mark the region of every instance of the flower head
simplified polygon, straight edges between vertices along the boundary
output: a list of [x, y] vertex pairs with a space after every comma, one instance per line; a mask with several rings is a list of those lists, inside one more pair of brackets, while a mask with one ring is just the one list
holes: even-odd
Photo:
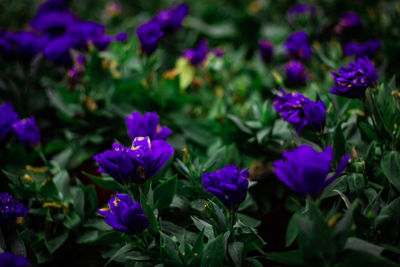
[[342, 158], [335, 173], [327, 179], [327, 177], [331, 169], [331, 163], [333, 159], [333, 152], [331, 147], [327, 146], [324, 152], [318, 152], [312, 147], [307, 145], [303, 145], [291, 151], [282, 153], [285, 159], [281, 159], [273, 163], [275, 173], [279, 179], [283, 182], [290, 188], [303, 196], [310, 195], [315, 195], [327, 186], [341, 174], [346, 166], [350, 158], [346, 153]]
[[174, 149], [167, 142], [160, 140], [150, 141], [150, 137], [138, 137], [133, 140], [132, 148], [125, 147], [116, 143], [113, 144], [113, 150], [107, 150], [100, 154], [93, 156], [99, 165], [98, 171], [104, 173], [108, 174], [121, 184], [138, 183], [142, 183], [149, 179], [158, 173], [168, 161], [174, 153]]
[[248, 169], [244, 169], [239, 172], [238, 166], [233, 165], [229, 165], [213, 173], [207, 172], [203, 174], [202, 179], [205, 190], [210, 193], [217, 197], [227, 208], [231, 208], [235, 207], [239, 205], [243, 202], [246, 197], [248, 185], [248, 180], [249, 174]]
[[154, 21], [151, 21], [144, 24], [140, 25], [137, 29], [136, 33], [140, 42], [142, 50], [148, 55], [151, 55], [158, 47], [159, 41], [164, 35], [163, 31], [158, 23]]
[[284, 67], [286, 78], [286, 82], [287, 86], [292, 87], [297, 87], [305, 85], [307, 81], [308, 77], [305, 66], [302, 62], [295, 60], [291, 60], [290, 62], [284, 65]]
[[299, 32], [292, 33], [287, 39], [285, 43], [285, 47], [286, 51], [288, 57], [301, 60], [306, 60], [310, 58], [312, 54], [312, 50], [309, 41], [307, 33], [303, 31], [299, 31]]
[[163, 10], [159, 12], [155, 18], [155, 20], [160, 26], [163, 32], [166, 33], [174, 32], [180, 29], [183, 21], [187, 15], [189, 11], [189, 7], [185, 4], [181, 4], [173, 8]]
[[149, 226], [149, 222], [146, 216], [143, 211], [139, 202], [133, 202], [131, 198], [128, 194], [121, 194], [117, 193], [117, 195], [111, 198], [108, 203], [108, 208], [99, 209], [98, 212], [102, 215], [106, 217], [105, 222], [115, 229], [115, 230], [124, 232], [130, 234], [136, 234], [141, 232]]
[[317, 9], [314, 5], [306, 3], [300, 3], [290, 7], [290, 8], [288, 12], [288, 19], [291, 24], [295, 23], [298, 17], [302, 16], [315, 17], [317, 13]]
[[50, 10], [47, 12], [43, 11], [39, 13], [32, 19], [31, 24], [32, 28], [39, 32], [47, 34], [53, 38], [58, 37], [64, 35], [71, 24], [73, 24], [76, 19], [74, 14], [68, 10], [61, 11], [55, 10]]
[[18, 138], [25, 146], [32, 147], [40, 143], [40, 132], [36, 124], [35, 118], [34, 117], [30, 117], [13, 123], [12, 127]]
[[346, 67], [342, 67], [338, 69], [338, 73], [333, 72], [331, 73], [334, 79], [335, 83], [333, 87], [329, 92], [333, 94], [345, 97], [352, 98], [362, 98], [365, 94], [365, 92], [368, 87], [372, 87], [376, 85], [378, 80], [376, 71], [374, 67], [369, 59], [365, 57], [366, 58], [357, 58], [356, 61], [350, 62]]
[[23, 218], [27, 215], [29, 208], [25, 207], [8, 193], [0, 193], [0, 226], [4, 233], [9, 230], [12, 226], [14, 224], [21, 222]]
[[128, 34], [125, 32], [121, 32], [116, 35], [115, 36], [115, 41], [120, 42], [125, 42], [128, 38]]
[[137, 137], [144, 136], [148, 136], [152, 140], [166, 140], [171, 133], [171, 131], [168, 127], [159, 125], [159, 116], [155, 113], [145, 113], [142, 117], [141, 112], [135, 111], [131, 115], [126, 116], [126, 122], [129, 136], [133, 139]]
[[341, 16], [339, 23], [335, 26], [334, 31], [337, 34], [344, 34], [352, 32], [358, 30], [362, 27], [362, 23], [360, 19], [355, 12], [343, 12]]
[[19, 117], [17, 113], [15, 112], [13, 107], [11, 103], [6, 102], [1, 105], [0, 106], [0, 140], [1, 142], [8, 133], [9, 133], [12, 128], [12, 124], [17, 121], [18, 121]]
[[27, 259], [22, 256], [14, 254], [10, 252], [2, 252], [4, 253], [0, 253], [0, 262], [2, 266], [9, 267], [26, 267], [31, 266], [31, 265]]
[[74, 41], [71, 37], [67, 36], [63, 36], [63, 37], [58, 38], [51, 41], [47, 44], [44, 50], [44, 56], [49, 60], [53, 61], [54, 63], [66, 66], [71, 66], [73, 62], [72, 57], [70, 51], [74, 45]]
[[379, 40], [370, 40], [363, 43], [359, 44], [358, 44], [354, 42], [350, 42], [344, 45], [343, 49], [345, 56], [346, 56], [367, 57], [371, 59], [374, 57], [380, 48], [382, 44], [383, 43]]
[[274, 50], [272, 45], [268, 40], [264, 39], [262, 39], [259, 43], [259, 52], [261, 59], [265, 62], [270, 62], [272, 58], [273, 53], [273, 49]]
[[274, 107], [276, 111], [280, 113], [284, 120], [290, 123], [295, 127], [298, 134], [300, 133], [303, 127], [308, 126], [314, 131], [321, 131], [325, 124], [325, 118], [326, 108], [324, 103], [320, 99], [317, 103], [305, 97], [299, 93], [292, 93], [288, 94], [281, 88], [282, 96], [276, 95], [276, 99], [274, 101]]
[[67, 35], [73, 40], [74, 48], [84, 50], [87, 48], [88, 41], [95, 41], [104, 36], [105, 30], [104, 25], [91, 21], [76, 21], [68, 27]]
[[31, 59], [41, 52], [48, 41], [48, 37], [44, 35], [37, 35], [32, 32], [21, 31], [21, 32], [11, 32], [6, 35], [10, 44], [11, 44], [12, 50], [11, 52], [13, 57], [25, 60], [29, 60]]
[[189, 60], [191, 64], [195, 66], [199, 65], [205, 60], [208, 53], [207, 42], [207, 40], [204, 40], [200, 42], [200, 43], [196, 48], [190, 49], [184, 51], [183, 56]]

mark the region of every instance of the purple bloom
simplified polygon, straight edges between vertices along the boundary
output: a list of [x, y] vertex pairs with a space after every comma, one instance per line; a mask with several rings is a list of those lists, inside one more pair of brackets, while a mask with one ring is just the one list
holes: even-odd
[[245, 200], [247, 192], [248, 184], [248, 180], [249, 174], [248, 169], [244, 169], [239, 172], [238, 167], [234, 165], [229, 165], [213, 173], [207, 172], [203, 174], [202, 179], [205, 190], [210, 193], [217, 197], [228, 208], [233, 208], [238, 206]]
[[117, 193], [117, 195], [111, 198], [108, 203], [108, 208], [98, 209], [98, 212], [102, 215], [106, 217], [105, 222], [115, 229], [115, 230], [124, 232], [130, 234], [136, 234], [141, 232], [149, 226], [149, 222], [146, 216], [143, 211], [139, 202], [133, 202], [131, 198], [128, 194], [121, 194]]
[[301, 62], [296, 60], [292, 60], [284, 66], [285, 73], [286, 77], [286, 84], [290, 87], [296, 87], [305, 85], [308, 78], [308, 76], [306, 72], [305, 65]]
[[164, 33], [169, 33], [174, 32], [180, 29], [183, 21], [187, 15], [189, 11], [189, 7], [185, 4], [181, 4], [171, 9], [166, 9], [159, 12], [155, 18], [155, 21], [159, 24], [161, 28]]
[[147, 55], [151, 55], [158, 47], [159, 42], [160, 38], [164, 36], [164, 33], [163, 33], [159, 24], [153, 21], [151, 21], [144, 24], [140, 25], [137, 29], [136, 33], [141, 44], [142, 49]]
[[19, 140], [26, 146], [30, 147], [34, 147], [36, 145], [40, 143], [40, 132], [36, 124], [34, 116], [30, 118], [24, 119], [17, 122], [13, 123], [12, 127]]
[[[104, 35], [105, 31], [105, 26], [95, 22], [89, 21], [76, 21], [68, 28], [67, 35], [72, 39], [75, 48], [84, 50], [87, 49], [87, 44], [89, 40], [97, 40], [101, 43], [101, 39]], [[110, 39], [108, 42], [111, 42], [111, 37]]]
[[214, 55], [214, 56], [218, 58], [222, 58], [224, 56], [225, 52], [224, 48], [220, 47], [219, 47], [212, 49], [211, 53], [212, 52]]
[[47, 44], [44, 50], [44, 56], [48, 59], [52, 61], [57, 64], [68, 66], [72, 66], [72, 57], [70, 51], [74, 45], [74, 41], [71, 37], [67, 36], [64, 36], [53, 40]]
[[331, 72], [335, 82], [335, 84], [329, 92], [333, 94], [345, 97], [352, 98], [362, 98], [365, 94], [366, 89], [369, 87], [373, 87], [377, 84], [377, 80], [378, 80], [376, 71], [370, 60], [366, 57], [364, 58], [357, 58], [356, 61], [350, 62], [346, 67], [342, 67], [337, 70], [339, 73]]
[[274, 101], [274, 107], [276, 111], [280, 113], [284, 120], [290, 123], [295, 127], [298, 134], [300, 133], [304, 126], [308, 126], [314, 131], [321, 131], [325, 124], [325, 120], [326, 106], [320, 99], [317, 103], [305, 97], [299, 93], [290, 93], [288, 94], [281, 88], [282, 96], [276, 95], [276, 99]]
[[19, 117], [17, 113], [15, 113], [14, 109], [11, 103], [6, 102], [1, 105], [0, 106], [0, 141], [2, 141], [6, 135], [10, 132], [12, 128], [12, 124], [17, 121], [18, 121]]
[[270, 62], [272, 58], [273, 53], [273, 49], [274, 50], [272, 45], [268, 40], [264, 39], [262, 39], [259, 43], [259, 52], [261, 59], [265, 62]]
[[335, 34], [343, 34], [352, 32], [358, 30], [362, 27], [362, 23], [359, 17], [353, 12], [344, 12], [342, 14], [339, 22], [334, 29]]
[[207, 42], [207, 40], [204, 40], [200, 42], [200, 43], [196, 48], [190, 49], [184, 51], [183, 56], [189, 60], [191, 64], [195, 66], [199, 65], [205, 60], [208, 53]]
[[335, 173], [327, 179], [327, 177], [331, 169], [331, 163], [333, 159], [333, 152], [331, 147], [327, 146], [324, 152], [318, 152], [308, 145], [303, 145], [291, 151], [282, 153], [285, 160], [281, 159], [273, 163], [275, 173], [279, 179], [287, 185], [291, 189], [304, 196], [317, 194], [338, 177], [340, 176], [350, 159], [349, 155], [345, 154], [342, 158]]
[[6, 267], [26, 267], [31, 266], [31, 265], [27, 259], [26, 259], [22, 256], [14, 254], [10, 252], [2, 252], [4, 253], [0, 253], [0, 265]]
[[115, 37], [115, 41], [119, 42], [123, 42], [127, 41], [128, 37], [127, 33], [125, 32], [120, 32], [122, 33], [118, 33]]
[[138, 183], [142, 183], [149, 179], [158, 173], [173, 155], [174, 149], [167, 142], [160, 140], [150, 141], [150, 138], [146, 137], [139, 137], [134, 139], [132, 146], [131, 148], [125, 147], [116, 143], [113, 144], [113, 150], [107, 150], [100, 154], [93, 156], [99, 165], [98, 171], [104, 173], [108, 174], [121, 184]]
[[48, 37], [43, 35], [39, 36], [32, 32], [26, 32], [22, 31], [20, 32], [8, 33], [7, 36], [12, 47], [12, 53], [15, 58], [30, 60], [35, 56], [42, 51], [48, 41]]
[[307, 16], [311, 17], [311, 16], [315, 17], [317, 13], [317, 10], [315, 6], [311, 4], [304, 3], [300, 3], [291, 7], [288, 12], [288, 19], [291, 24], [295, 23], [297, 19], [301, 16]]
[[168, 127], [159, 125], [159, 116], [155, 113], [145, 113], [142, 117], [141, 112], [135, 111], [131, 115], [126, 116], [126, 122], [129, 136], [133, 139], [137, 137], [144, 136], [148, 136], [152, 140], [166, 140], [171, 133], [171, 131]]
[[19, 223], [24, 219], [27, 214], [29, 210], [27, 207], [25, 207], [8, 193], [0, 193], [0, 226], [4, 233], [8, 231], [9, 231], [13, 224]]
[[285, 43], [285, 47], [286, 51], [288, 57], [301, 60], [306, 60], [310, 58], [312, 54], [312, 50], [310, 45], [309, 43], [309, 39], [307, 33], [303, 31], [299, 31], [299, 32], [292, 33], [287, 39]]
[[379, 40], [371, 40], [364, 42], [365, 43], [358, 44], [354, 42], [350, 42], [344, 45], [343, 49], [345, 56], [367, 57], [371, 59], [374, 57], [380, 48], [382, 44], [383, 43]]
[[40, 32], [48, 34], [52, 37], [62, 36], [68, 28], [76, 19], [75, 15], [69, 11], [52, 11], [50, 12], [46, 12], [38, 13], [36, 17], [32, 19], [31, 24], [32, 28]]

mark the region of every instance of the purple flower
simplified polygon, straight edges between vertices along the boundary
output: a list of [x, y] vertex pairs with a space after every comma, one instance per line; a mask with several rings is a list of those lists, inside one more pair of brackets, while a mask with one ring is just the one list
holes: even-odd
[[305, 65], [301, 62], [296, 60], [292, 60], [284, 66], [285, 73], [286, 77], [286, 82], [287, 86], [292, 87], [296, 87], [305, 85], [308, 78], [308, 76], [306, 72]]
[[8, 193], [0, 193], [0, 226], [3, 231], [3, 233], [5, 233], [10, 230], [11, 227], [15, 224], [22, 222], [29, 210], [27, 207], [25, 207]]
[[34, 116], [30, 118], [24, 119], [13, 123], [12, 128], [15, 133], [20, 141], [26, 146], [31, 147], [33, 147], [40, 143], [40, 132], [36, 124]]
[[119, 42], [123, 42], [127, 41], [128, 37], [127, 33], [125, 32], [120, 32], [122, 33], [118, 33], [115, 37], [115, 41]]
[[26, 267], [31, 266], [31, 265], [27, 259], [26, 259], [22, 256], [14, 254], [10, 252], [2, 252], [4, 253], [0, 253], [0, 265], [6, 267]]
[[13, 57], [23, 59], [30, 60], [42, 51], [48, 41], [48, 37], [41, 35], [37, 35], [32, 32], [28, 32], [22, 31], [20, 32], [7, 33], [7, 37], [12, 47], [12, 51]]
[[320, 99], [317, 103], [305, 97], [299, 93], [290, 93], [288, 94], [281, 88], [282, 96], [276, 95], [276, 99], [274, 101], [274, 107], [276, 111], [280, 113], [284, 120], [290, 123], [295, 127], [298, 134], [300, 133], [304, 126], [308, 126], [314, 131], [321, 131], [325, 124], [325, 120], [326, 106]]
[[286, 51], [288, 57], [301, 60], [306, 60], [310, 58], [312, 54], [312, 50], [310, 45], [309, 43], [309, 39], [307, 33], [303, 31], [299, 31], [299, 32], [292, 33], [287, 39], [285, 43], [285, 47]]
[[159, 12], [155, 18], [155, 21], [159, 24], [161, 28], [164, 33], [169, 33], [174, 32], [180, 29], [183, 21], [187, 15], [189, 11], [189, 7], [185, 4], [181, 4], [173, 8], [163, 10]]
[[51, 11], [45, 12], [38, 13], [36, 17], [32, 19], [31, 24], [32, 28], [42, 33], [49, 34], [52, 38], [64, 35], [69, 26], [76, 20], [75, 16], [72, 12], [68, 11]]
[[140, 42], [142, 50], [148, 55], [151, 55], [158, 47], [159, 41], [164, 35], [159, 24], [153, 21], [151, 21], [144, 24], [140, 25], [137, 29], [136, 33]]
[[121, 194], [117, 193], [118, 195], [111, 198], [108, 203], [108, 208], [98, 209], [98, 212], [105, 217], [106, 217], [105, 222], [115, 229], [115, 230], [124, 232], [130, 234], [136, 234], [141, 232], [149, 226], [149, 222], [146, 216], [143, 211], [139, 202], [133, 202], [131, 198], [128, 194]]
[[[87, 44], [89, 40], [95, 40], [102, 41], [97, 39], [104, 37], [105, 29], [104, 25], [91, 21], [76, 21], [68, 28], [67, 35], [73, 40], [74, 48], [83, 50], [87, 49]], [[108, 42], [111, 42], [111, 37], [110, 39]]]
[[133, 143], [131, 148], [125, 147], [116, 143], [113, 144], [113, 150], [108, 150], [100, 154], [93, 156], [99, 165], [98, 171], [104, 173], [108, 174], [121, 184], [138, 183], [142, 183], [149, 179], [158, 173], [173, 155], [174, 149], [167, 142], [160, 140], [150, 141], [150, 138], [146, 137], [139, 137], [134, 139]]
[[345, 56], [367, 57], [371, 59], [374, 57], [380, 48], [382, 44], [383, 43], [379, 40], [371, 40], [364, 42], [365, 43], [358, 44], [354, 42], [350, 42], [344, 45], [343, 49]]
[[359, 30], [361, 27], [362, 29], [362, 23], [359, 17], [353, 12], [343, 12], [341, 16], [339, 23], [335, 26], [334, 31], [337, 34], [344, 34]]
[[133, 139], [137, 137], [144, 136], [148, 136], [152, 140], [166, 140], [171, 133], [171, 131], [168, 127], [159, 125], [159, 116], [155, 113], [146, 113], [142, 116], [140, 112], [136, 111], [126, 117], [126, 123], [128, 131], [129, 136]]
[[312, 195], [313, 196], [321, 191], [341, 174], [349, 161], [350, 157], [349, 155], [345, 154], [342, 158], [335, 173], [327, 179], [327, 177], [331, 169], [331, 163], [333, 159], [333, 152], [331, 147], [327, 146], [324, 152], [318, 152], [308, 145], [303, 145], [291, 151], [283, 153], [284, 160], [282, 159], [274, 162], [273, 164], [275, 173], [279, 179], [283, 182], [290, 188], [303, 196]]
[[228, 208], [233, 208], [238, 206], [245, 200], [247, 192], [248, 184], [248, 180], [249, 174], [248, 169], [244, 169], [239, 172], [238, 167], [234, 165], [229, 165], [213, 173], [207, 172], [203, 174], [202, 179], [205, 190], [210, 193], [217, 197]]
[[183, 56], [189, 60], [191, 64], [195, 66], [199, 65], [205, 60], [208, 53], [207, 42], [207, 40], [204, 40], [200, 42], [200, 43], [196, 48], [190, 49], [184, 51]]
[[264, 39], [259, 42], [259, 52], [261, 59], [265, 62], [270, 62], [272, 58], [273, 53], [273, 49], [274, 50], [272, 45], [268, 40]]
[[213, 51], [211, 51], [214, 55], [214, 56], [218, 58], [222, 58], [224, 56], [225, 52], [224, 48], [222, 47], [218, 47], [211, 50]]
[[73, 62], [72, 57], [70, 51], [74, 45], [74, 41], [71, 37], [67, 36], [64, 36], [53, 40], [47, 44], [44, 50], [44, 56], [49, 60], [53, 61], [54, 63], [66, 66], [71, 66]]
[[85, 70], [85, 64], [86, 60], [84, 56], [83, 55], [79, 55], [76, 60], [74, 65], [73, 68], [70, 69], [67, 74], [68, 80], [68, 86], [70, 89], [74, 89], [76, 85], [82, 82], [84, 76]]
[[376, 86], [378, 80], [376, 71], [370, 60], [366, 57], [364, 58], [357, 58], [356, 61], [350, 62], [346, 67], [342, 67], [338, 69], [338, 73], [333, 72], [331, 73], [334, 79], [335, 84], [329, 92], [333, 94], [345, 97], [352, 98], [362, 98], [365, 94], [366, 88]]
[[288, 19], [291, 24], [295, 23], [297, 19], [301, 16], [306, 16], [311, 17], [311, 16], [315, 17], [317, 13], [317, 10], [315, 6], [311, 4], [305, 3], [300, 3], [291, 7], [288, 12]]
[[0, 106], [0, 141], [2, 141], [6, 135], [10, 132], [12, 128], [12, 124], [17, 121], [18, 121], [19, 117], [17, 113], [15, 113], [14, 109], [11, 103], [6, 102], [1, 105]]

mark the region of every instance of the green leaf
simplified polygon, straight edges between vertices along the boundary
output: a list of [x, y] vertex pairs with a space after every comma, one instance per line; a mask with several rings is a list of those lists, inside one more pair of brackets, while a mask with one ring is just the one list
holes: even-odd
[[362, 251], [348, 249], [343, 253], [336, 263], [336, 266], [350, 266], [348, 267], [357, 266], [370, 266], [389, 267], [393, 267], [398, 266], [398, 265], [380, 256], [377, 256], [373, 254]]
[[260, 236], [259, 236], [255, 233], [243, 233], [239, 236], [238, 240], [246, 245], [245, 247], [246, 251], [249, 251], [258, 249], [262, 247], [266, 244]]
[[285, 242], [285, 246], [288, 247], [294, 242], [298, 234], [298, 216], [295, 212], [289, 221], [286, 232]]
[[136, 244], [130, 243], [127, 244], [123, 246], [118, 250], [115, 253], [109, 260], [106, 264], [107, 265], [114, 260], [117, 260], [119, 261], [122, 260], [118, 258], [125, 258], [126, 254], [128, 254], [129, 251], [133, 250], [136, 246]]
[[243, 255], [244, 249], [244, 244], [241, 242], [234, 242], [228, 244], [228, 252], [235, 266], [238, 267], [242, 266]]
[[392, 152], [385, 152], [382, 158], [381, 163], [381, 167], [383, 171], [383, 172], [391, 184], [393, 184], [400, 192], [400, 156], [399, 152], [395, 151], [390, 151]]
[[283, 264], [290, 266], [304, 266], [305, 264], [302, 257], [302, 253], [301, 250], [293, 250], [291, 251], [283, 252], [279, 252], [267, 253], [267, 258], [278, 263]]
[[84, 172], [81, 172], [85, 175], [93, 182], [97, 185], [103, 188], [112, 190], [117, 191], [123, 192], [124, 190], [124, 189], [121, 184], [120, 184], [111, 177], [105, 176], [100, 177], [96, 177], [88, 173]]
[[177, 178], [178, 177], [174, 176], [160, 183], [154, 190], [154, 204], [155, 208], [163, 209], [168, 207], [170, 204], [176, 192], [177, 188]]
[[52, 179], [59, 193], [59, 196], [62, 201], [65, 201], [71, 199], [70, 186], [70, 177], [67, 171], [63, 170], [56, 175]]
[[81, 219], [79, 215], [76, 212], [72, 211], [66, 215], [66, 219], [63, 222], [64, 226], [70, 229], [77, 227], [81, 221]]
[[69, 230], [63, 230], [65, 231], [61, 234], [49, 240], [45, 239], [45, 245], [50, 253], [51, 254], [52, 254], [58, 249], [67, 241], [69, 234]]
[[345, 249], [356, 250], [365, 252], [378, 256], [383, 252], [384, 248], [368, 242], [364, 240], [355, 237], [351, 237], [347, 239], [347, 241], [345, 245]]
[[192, 216], [191, 218], [195, 225], [200, 231], [204, 231], [204, 234], [207, 238], [212, 239], [214, 238], [214, 231], [212, 225], [196, 217], [194, 217]]
[[222, 266], [225, 257], [224, 244], [224, 239], [222, 234], [208, 242], [200, 256], [201, 260], [200, 265], [201, 267], [218, 266]]
[[159, 232], [156, 218], [154, 214], [154, 209], [147, 197], [141, 190], [140, 192], [140, 203], [145, 214], [149, 221], [149, 225], [150, 229], [153, 233], [155, 233]]
[[341, 157], [345, 154], [345, 147], [346, 141], [342, 130], [340, 122], [335, 129], [333, 139], [333, 143], [335, 159], [338, 161], [339, 161]]
[[356, 193], [361, 191], [365, 186], [365, 179], [363, 175], [364, 174], [356, 173], [352, 173], [346, 176], [347, 179], [349, 191], [352, 193]]
[[191, 84], [195, 74], [195, 69], [190, 63], [187, 59], [181, 57], [177, 60], [175, 68], [178, 70], [179, 76], [179, 86], [182, 91], [184, 90]]

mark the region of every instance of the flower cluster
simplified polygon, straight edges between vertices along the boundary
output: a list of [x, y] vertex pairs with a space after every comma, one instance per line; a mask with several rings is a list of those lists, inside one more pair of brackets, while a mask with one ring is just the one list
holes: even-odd
[[325, 124], [325, 120], [326, 106], [320, 99], [317, 103], [305, 97], [299, 93], [290, 93], [288, 94], [281, 88], [282, 96], [276, 95], [276, 99], [274, 101], [274, 107], [276, 111], [280, 113], [284, 120], [290, 123], [295, 127], [298, 134], [300, 133], [304, 126], [308, 126], [314, 131], [321, 131]]
[[331, 163], [333, 159], [333, 152], [331, 147], [327, 146], [324, 152], [318, 152], [308, 145], [303, 145], [291, 151], [285, 152], [284, 151], [283, 156], [285, 160], [281, 159], [273, 163], [275, 173], [279, 179], [287, 185], [291, 189], [304, 196], [311, 195], [315, 195], [337, 178], [343, 171], [349, 161], [350, 156], [346, 154], [342, 158], [335, 173], [327, 179], [327, 177], [331, 169]]
[[163, 10], [158, 13], [155, 18], [143, 24], [138, 27], [136, 32], [141, 45], [142, 51], [148, 55], [154, 53], [158, 46], [160, 39], [167, 34], [174, 32], [180, 29], [182, 25], [183, 20], [187, 15], [189, 11], [188, 5], [181, 4], [173, 8], [164, 10]]
[[312, 50], [310, 45], [309, 40], [307, 33], [303, 31], [299, 31], [299, 32], [292, 33], [287, 39], [285, 43], [285, 47], [287, 55], [290, 58], [301, 60], [306, 60], [310, 58], [312, 54]]
[[134, 111], [131, 115], [126, 116], [126, 123], [128, 131], [129, 136], [133, 139], [137, 137], [146, 136], [150, 138], [150, 140], [166, 140], [171, 133], [171, 131], [168, 127], [159, 125], [159, 116], [155, 113], [146, 113], [142, 116], [139, 111]]
[[343, 51], [345, 55], [346, 56], [367, 57], [371, 59], [374, 57], [380, 48], [382, 44], [383, 43], [379, 40], [370, 40], [363, 43], [357, 44], [359, 43], [352, 42], [346, 43], [343, 47]]
[[142, 183], [157, 174], [168, 161], [174, 153], [174, 149], [167, 142], [160, 140], [151, 141], [149, 137], [138, 137], [133, 140], [132, 148], [125, 147], [116, 143], [113, 144], [113, 150], [107, 150], [100, 154], [93, 156], [99, 165], [98, 171], [104, 173], [108, 174], [121, 184]]
[[203, 174], [202, 179], [205, 190], [210, 193], [217, 197], [227, 208], [232, 208], [236, 207], [243, 202], [246, 197], [248, 185], [248, 180], [249, 174], [248, 169], [244, 169], [239, 172], [238, 166], [233, 165], [229, 165], [213, 173], [207, 172]]
[[350, 62], [346, 67], [342, 67], [338, 69], [338, 73], [332, 72], [335, 83], [333, 87], [329, 92], [333, 94], [345, 97], [352, 98], [362, 98], [365, 94], [366, 89], [369, 87], [373, 87], [377, 84], [377, 80], [378, 80], [376, 71], [370, 60], [367, 58], [357, 58], [355, 62]]
[[69, 8], [66, 0], [48, 0], [39, 7], [35, 17], [31, 20], [30, 24], [35, 32], [28, 32], [24, 31], [18, 32], [5, 32], [0, 35], [0, 53], [7, 57], [12, 56], [25, 59], [31, 59], [39, 53], [43, 52], [44, 56], [55, 63], [68, 66], [72, 64], [72, 59], [70, 50], [74, 49], [83, 51], [87, 50], [90, 43], [98, 49], [103, 50], [107, 48], [108, 44], [112, 41], [121, 39], [113, 36], [106, 35], [104, 26], [96, 22], [80, 20]]
[[29, 209], [25, 207], [8, 193], [0, 193], [0, 226], [3, 231], [7, 231], [11, 228], [13, 224], [19, 223], [24, 219], [27, 214]]
[[146, 216], [143, 211], [139, 202], [133, 202], [131, 198], [128, 194], [121, 194], [117, 193], [117, 195], [111, 198], [108, 203], [108, 207], [106, 208], [99, 209], [98, 212], [105, 217], [106, 217], [105, 222], [115, 229], [115, 230], [124, 232], [130, 234], [136, 234], [141, 232], [149, 226], [149, 222]]

